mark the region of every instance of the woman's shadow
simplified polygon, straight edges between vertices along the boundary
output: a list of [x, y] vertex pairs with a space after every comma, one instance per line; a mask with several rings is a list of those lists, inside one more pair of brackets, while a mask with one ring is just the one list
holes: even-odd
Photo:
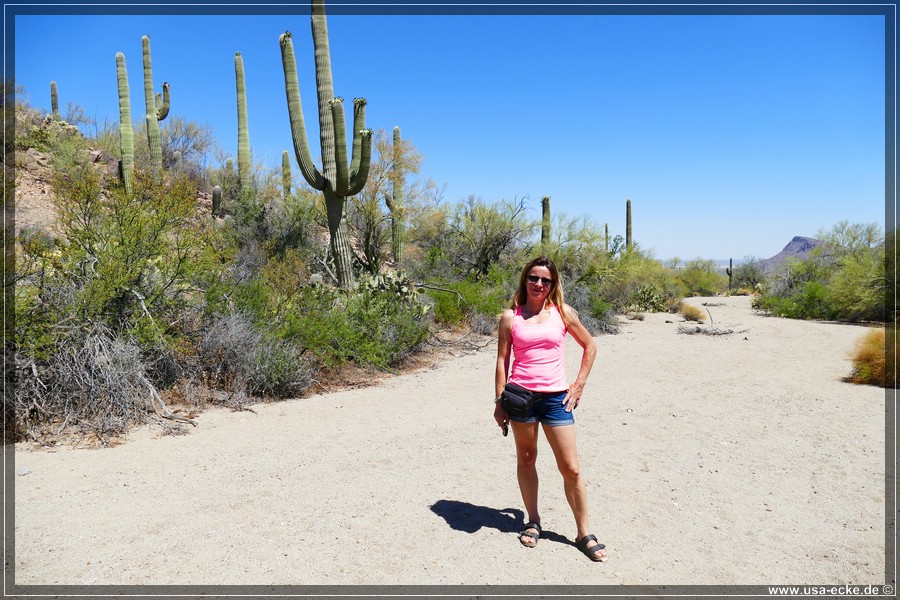
[[[469, 533], [474, 533], [483, 527], [492, 528], [504, 533], [519, 533], [524, 527], [524, 514], [522, 510], [509, 508], [497, 509], [454, 500], [439, 500], [430, 507], [433, 512], [445, 520], [452, 529]], [[575, 544], [566, 537], [544, 529], [541, 538], [571, 545]]]

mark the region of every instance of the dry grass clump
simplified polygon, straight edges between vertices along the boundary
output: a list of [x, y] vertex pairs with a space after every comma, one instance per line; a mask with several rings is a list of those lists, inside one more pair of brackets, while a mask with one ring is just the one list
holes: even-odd
[[680, 311], [686, 321], [692, 321], [701, 322], [705, 321], [705, 315], [701, 309], [695, 306], [688, 304], [682, 304]]
[[751, 296], [755, 295], [755, 291], [750, 288], [743, 287], [738, 289], [731, 292], [731, 295], [736, 296]]
[[847, 381], [860, 384], [876, 385], [886, 387], [896, 387], [895, 360], [896, 355], [895, 344], [895, 330], [890, 330], [891, 344], [886, 343], [886, 328], [877, 327], [869, 330], [863, 337], [858, 340], [855, 348], [851, 355], [853, 363], [853, 371]]

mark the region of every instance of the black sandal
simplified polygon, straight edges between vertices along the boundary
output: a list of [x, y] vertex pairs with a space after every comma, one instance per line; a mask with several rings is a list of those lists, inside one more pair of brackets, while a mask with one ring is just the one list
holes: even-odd
[[[594, 562], [605, 562], [608, 558], [604, 555], [599, 556], [595, 553], [599, 550], [605, 549], [605, 545], [598, 542], [597, 538], [592, 534], [587, 535], [577, 542], [576, 546], [580, 550]], [[592, 541], [597, 543], [589, 546]]]
[[[538, 541], [540, 538], [542, 531], [540, 524], [533, 522], [529, 522], [519, 534], [519, 540], [521, 544], [527, 547], [532, 548], [536, 546]], [[534, 541], [534, 545], [529, 545], [522, 539], [525, 537], [532, 538]], [[535, 534], [533, 532], [527, 531], [529, 529], [535, 529], [539, 533]]]

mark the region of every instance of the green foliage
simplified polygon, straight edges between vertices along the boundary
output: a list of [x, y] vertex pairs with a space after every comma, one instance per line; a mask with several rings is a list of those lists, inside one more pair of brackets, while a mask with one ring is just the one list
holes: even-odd
[[446, 283], [441, 286], [443, 290], [429, 290], [428, 294], [434, 304], [434, 318], [437, 323], [444, 325], [459, 325], [465, 323], [476, 325], [482, 330], [487, 323], [488, 330], [493, 326], [508, 303], [515, 288], [514, 277], [509, 276], [505, 282], [502, 272], [494, 269], [489, 277], [478, 279], [470, 276], [460, 280]]
[[527, 218], [524, 199], [512, 201], [503, 200], [495, 204], [488, 204], [470, 195], [467, 201], [456, 206], [450, 217], [446, 250], [454, 266], [462, 272], [478, 277], [486, 276], [492, 266], [498, 265], [502, 267], [518, 261], [519, 257], [516, 253], [522, 243], [533, 231], [537, 224]]
[[713, 296], [727, 289], [727, 278], [716, 271], [715, 263], [711, 260], [698, 259], [687, 262], [685, 267], [677, 272], [677, 278], [684, 286], [687, 291], [686, 295], [699, 296]]
[[885, 246], [879, 227], [875, 224], [851, 224], [841, 221], [828, 232], [820, 232], [819, 237], [823, 242], [804, 259], [790, 258], [769, 281], [762, 296], [754, 300], [754, 307], [785, 317], [808, 319], [830, 319], [854, 322], [863, 321], [884, 321], [886, 317], [884, 303], [888, 289], [885, 268]]
[[759, 288], [765, 280], [765, 275], [762, 270], [761, 265], [759, 260], [753, 257], [747, 257], [744, 262], [733, 268], [732, 281], [732, 287], [738, 289], [749, 289], [754, 290]]
[[362, 278], [358, 290], [340, 290], [321, 285], [305, 286], [295, 299], [293, 309], [285, 315], [281, 336], [295, 341], [313, 352], [324, 366], [334, 366], [350, 362], [382, 369], [392, 367], [416, 349], [428, 338], [430, 317], [428, 308], [411, 291], [411, 283]]
[[639, 312], [665, 312], [668, 308], [665, 296], [653, 285], [643, 285], [636, 290], [631, 299], [631, 302], [627, 308], [628, 311]]

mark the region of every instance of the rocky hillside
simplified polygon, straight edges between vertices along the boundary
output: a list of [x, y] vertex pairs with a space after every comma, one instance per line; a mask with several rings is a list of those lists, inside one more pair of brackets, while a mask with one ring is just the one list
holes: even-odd
[[764, 272], [771, 272], [775, 270], [790, 257], [794, 257], [802, 259], [806, 257], [814, 248], [823, 242], [814, 238], [799, 236], [795, 236], [779, 253], [761, 262], [761, 267]]
[[[27, 228], [35, 228], [48, 230], [58, 235], [64, 234], [58, 228], [58, 221], [53, 190], [51, 181], [53, 174], [51, 158], [48, 154], [32, 148], [16, 151], [15, 184], [15, 228], [17, 233]], [[88, 157], [95, 169], [110, 177], [116, 177], [118, 170], [118, 159], [102, 150], [89, 149]], [[208, 217], [211, 211], [212, 195], [198, 190], [197, 199], [197, 215]]]

